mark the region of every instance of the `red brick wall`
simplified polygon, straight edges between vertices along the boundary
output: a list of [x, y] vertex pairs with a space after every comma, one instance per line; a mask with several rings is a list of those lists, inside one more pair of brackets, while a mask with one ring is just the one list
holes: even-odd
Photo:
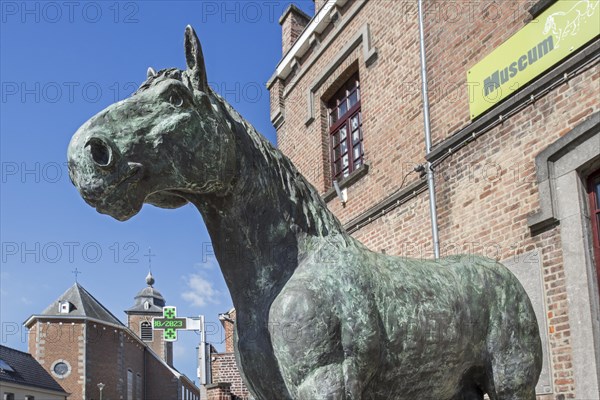
[[232, 400], [232, 397], [229, 385], [227, 384], [212, 384], [207, 386], [207, 400]]
[[162, 364], [155, 358], [147, 354], [147, 372], [147, 395], [146, 400], [176, 400], [178, 391], [178, 379]]
[[[324, 118], [323, 102], [348, 73], [358, 68], [361, 83], [365, 158], [370, 167], [368, 174], [348, 188], [348, 201], [344, 207], [336, 197], [327, 204], [344, 224], [398, 190], [404, 178], [414, 165], [423, 163], [425, 150], [420, 87], [420, 68], [416, 1], [369, 1], [323, 54], [307, 69], [315, 54], [309, 53], [303, 57], [304, 63], [287, 79], [272, 86], [272, 111], [282, 103], [286, 119], [277, 132], [279, 147], [323, 194], [330, 186], [327, 122]], [[527, 216], [539, 210], [539, 195], [535, 173], [535, 156], [598, 109], [599, 72], [597, 67], [581, 73], [443, 161], [436, 169], [436, 194], [442, 254], [477, 253], [501, 260], [514, 259], [533, 249], [539, 250], [544, 280], [550, 355], [553, 373], [553, 394], [575, 399], [577, 386], [573, 379], [567, 297], [559, 226], [533, 237], [527, 224]], [[523, 26], [530, 15], [525, 11], [535, 2], [451, 2], [437, 0], [428, 2], [425, 22], [431, 109], [431, 123], [434, 146], [470, 123], [466, 82], [466, 71]], [[412, 257], [432, 258], [431, 231], [427, 193], [423, 193], [362, 227], [352, 234], [373, 250]], [[308, 89], [349, 40], [368, 21], [373, 44], [377, 49], [377, 60], [366, 68], [361, 45], [348, 56], [315, 94], [315, 120], [306, 126]], [[351, 1], [342, 11], [341, 22], [355, 4]], [[418, 179], [415, 173], [407, 176], [405, 186]], [[322, 35], [322, 44], [327, 43], [328, 35]], [[457, 13], [458, 8], [470, 7]]]
[[[168, 364], [173, 365], [172, 343], [163, 341], [164, 330], [153, 331], [154, 339], [152, 342], [145, 342], [148, 346]], [[141, 322], [146, 321], [152, 323], [153, 315], [142, 315], [128, 314], [128, 326], [137, 336], [141, 338]], [[158, 315], [159, 318], [162, 315]]]
[[[63, 321], [53, 320], [50, 324], [42, 320], [31, 327], [32, 332], [29, 336], [29, 348], [31, 353], [50, 374], [53, 363], [57, 360], [65, 360], [71, 365], [72, 371], [65, 379], [54, 377], [67, 392], [71, 393], [69, 400], [99, 399], [98, 383], [104, 383], [103, 399], [118, 399], [125, 398], [127, 391], [127, 374], [130, 369], [133, 373], [133, 393], [135, 399], [158, 400], [178, 400], [182, 385], [199, 397], [199, 390], [184, 380], [180, 382], [170, 369], [147, 351], [139, 340], [123, 329], [95, 322], [78, 322], [73, 324], [68, 320]], [[141, 397], [137, 395], [137, 380], [141, 380]], [[40, 331], [39, 341], [37, 333], [38, 327]]]
[[288, 14], [280, 21], [282, 28], [282, 54], [285, 54], [292, 46], [308, 22], [309, 20], [304, 13], [300, 11], [293, 5]]
[[315, 11], [318, 12], [323, 5], [328, 1], [326, 0], [313, 0], [315, 4]]
[[249, 392], [243, 382], [240, 375], [236, 362], [234, 353], [220, 353], [211, 355], [214, 360], [212, 363], [212, 376], [214, 384], [222, 382], [231, 384], [230, 392], [237, 397], [235, 398], [244, 399], [249, 399]]
[[233, 342], [234, 334], [234, 322], [236, 318], [236, 311], [234, 310], [228, 314], [228, 315], [231, 320], [232, 321], [224, 320], [221, 321], [224, 330], [225, 338], [225, 353], [234, 353], [234, 346]]
[[[78, 322], [73, 324], [68, 320], [54, 320], [48, 324], [46, 321], [37, 322], [30, 328], [34, 333], [29, 336], [29, 351], [34, 357], [57, 381], [70, 395], [69, 400], [83, 400], [84, 378], [84, 364], [80, 362], [84, 349], [84, 324]], [[53, 365], [58, 360], [65, 360], [71, 367], [71, 371], [69, 375], [61, 379], [52, 374], [51, 370]], [[39, 337], [37, 333], [39, 329]]]
[[[235, 358], [233, 341], [234, 335], [234, 322], [236, 318], [236, 311], [234, 310], [226, 314], [229, 319], [221, 319], [225, 335], [225, 353], [215, 353], [211, 355], [212, 359], [211, 366], [212, 380], [214, 384], [223, 383], [227, 383], [231, 385], [227, 389], [234, 399], [249, 399], [249, 392], [243, 382], [238, 369]], [[215, 388], [212, 392], [216, 393], [219, 391]]]
[[[523, 27], [526, 20], [531, 20], [531, 15], [527, 12], [536, 1], [515, 0], [499, 2], [449, 2], [441, 0], [427, 1], [425, 22], [428, 63], [428, 78], [431, 95], [430, 101], [433, 138], [434, 143], [444, 139], [469, 122], [469, 104], [466, 71]], [[416, 13], [416, 6], [409, 3], [405, 6], [408, 13]]]

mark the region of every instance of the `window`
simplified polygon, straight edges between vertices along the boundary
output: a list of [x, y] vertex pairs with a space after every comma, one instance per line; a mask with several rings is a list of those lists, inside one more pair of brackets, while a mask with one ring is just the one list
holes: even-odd
[[137, 399], [142, 399], [142, 378], [140, 373], [136, 374], [136, 395]]
[[0, 370], [7, 372], [15, 372], [13, 368], [5, 361], [2, 359], [0, 359]]
[[59, 313], [66, 314], [70, 313], [73, 309], [75, 307], [71, 307], [73, 306], [70, 302], [66, 301], [61, 301], [59, 304]]
[[358, 73], [351, 77], [335, 95], [330, 100], [327, 105], [328, 111], [331, 156], [332, 168], [332, 180], [340, 180], [346, 177], [352, 172], [360, 167], [363, 163], [363, 154], [364, 156], [361, 107], [360, 86]]
[[141, 323], [140, 328], [142, 341], [151, 342], [153, 341], [153, 330], [151, 322], [145, 321]]
[[71, 367], [69, 363], [65, 360], [59, 359], [54, 362], [51, 367], [51, 371], [54, 376], [61, 379], [64, 378], [69, 375], [71, 371]]
[[3, 400], [15, 400], [14, 393], [11, 393], [5, 392], [3, 398]]
[[26, 395], [25, 398], [25, 400], [35, 400], [35, 397], [32, 395]]
[[588, 189], [590, 208], [590, 215], [592, 231], [592, 237], [597, 278], [599, 286], [600, 288], [600, 170], [598, 170], [589, 177], [588, 182]]
[[133, 373], [131, 370], [127, 370], [127, 400], [133, 400]]

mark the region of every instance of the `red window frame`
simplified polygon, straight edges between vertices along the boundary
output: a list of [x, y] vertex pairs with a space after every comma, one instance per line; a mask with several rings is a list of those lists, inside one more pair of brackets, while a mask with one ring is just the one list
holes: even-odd
[[600, 291], [600, 170], [598, 170], [591, 174], [588, 179], [588, 194], [590, 209], [590, 214], [592, 233], [593, 250], [599, 289]]
[[363, 163], [364, 154], [361, 103], [360, 82], [358, 72], [352, 76], [334, 96], [329, 100], [327, 104], [329, 127], [331, 170], [332, 180], [340, 180], [346, 177], [352, 172], [360, 167]]

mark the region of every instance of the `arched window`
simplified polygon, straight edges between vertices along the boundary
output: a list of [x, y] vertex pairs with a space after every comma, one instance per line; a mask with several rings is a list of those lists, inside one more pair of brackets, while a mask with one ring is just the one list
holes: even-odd
[[142, 341], [148, 342], [152, 342], [153, 340], [153, 331], [151, 322], [146, 321], [142, 321], [140, 327], [141, 337]]

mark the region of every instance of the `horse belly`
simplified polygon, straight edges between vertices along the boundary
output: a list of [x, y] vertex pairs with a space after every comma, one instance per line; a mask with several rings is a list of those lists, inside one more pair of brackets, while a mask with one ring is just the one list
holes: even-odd
[[454, 398], [460, 390], [462, 377], [461, 373], [472, 368], [479, 368], [484, 366], [484, 356], [485, 340], [480, 336], [477, 343], [469, 343], [461, 338], [456, 338], [460, 333], [450, 332], [446, 338], [419, 334], [412, 336], [409, 332], [404, 336], [401, 347], [388, 349], [385, 353], [384, 361], [377, 376], [365, 393], [371, 393], [367, 399], [376, 400], [392, 399], [399, 400], [430, 399], [438, 399], [442, 400]]

